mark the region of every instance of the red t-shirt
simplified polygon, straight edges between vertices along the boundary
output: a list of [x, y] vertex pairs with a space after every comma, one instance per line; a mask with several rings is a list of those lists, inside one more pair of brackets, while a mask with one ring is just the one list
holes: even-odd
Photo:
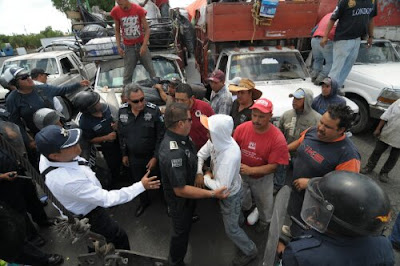
[[[330, 20], [332, 13], [333, 12], [329, 13], [322, 18], [318, 25], [318, 27], [315, 31], [313, 35], [313, 37], [319, 36], [322, 37], [324, 36], [328, 23]], [[336, 29], [336, 23], [335, 23], [328, 35], [328, 39], [333, 41], [335, 33]]]
[[240, 125], [235, 129], [233, 138], [236, 140], [241, 150], [242, 157], [241, 161], [242, 163], [252, 167], [270, 164], [278, 164], [287, 165], [289, 160], [287, 144], [284, 136], [278, 128], [271, 124], [269, 129], [265, 132], [261, 134], [255, 132], [251, 120]]
[[169, 0], [156, 0], [155, 4], [156, 4], [159, 9], [161, 5], [167, 3], [169, 3]]
[[121, 34], [123, 39], [123, 43], [126, 45], [133, 45], [139, 43], [143, 43], [144, 37], [143, 25], [141, 23], [142, 18], [146, 16], [147, 11], [138, 5], [131, 3], [131, 7], [127, 10], [123, 10], [120, 6], [116, 6], [112, 9], [110, 13], [114, 20], [118, 20], [120, 23]]
[[191, 112], [192, 122], [191, 130], [189, 134], [189, 135], [196, 146], [197, 150], [201, 150], [200, 149], [208, 140], [207, 134], [208, 130], [202, 125], [200, 121], [200, 117], [202, 114], [207, 116], [207, 117], [211, 116], [215, 114], [213, 110], [209, 104], [201, 100], [195, 99], [192, 107], [190, 111]]

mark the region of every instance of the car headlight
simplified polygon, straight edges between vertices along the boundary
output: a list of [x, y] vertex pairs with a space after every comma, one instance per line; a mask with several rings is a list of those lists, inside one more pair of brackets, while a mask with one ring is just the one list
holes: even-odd
[[377, 103], [387, 104], [389, 105], [396, 101], [396, 100], [400, 98], [400, 89], [388, 88], [384, 88], [381, 92], [377, 100], [379, 102]]

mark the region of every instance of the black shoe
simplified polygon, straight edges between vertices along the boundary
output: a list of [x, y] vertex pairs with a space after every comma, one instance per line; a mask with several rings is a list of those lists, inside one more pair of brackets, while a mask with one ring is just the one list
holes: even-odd
[[198, 222], [200, 219], [199, 215], [195, 214], [193, 214], [192, 219], [192, 224]]
[[47, 263], [46, 265], [48, 266], [59, 265], [63, 263], [64, 259], [62, 255], [56, 254], [49, 254], [49, 255], [47, 259]]
[[146, 204], [142, 205], [142, 204], [138, 206], [135, 213], [135, 216], [138, 217], [142, 215], [147, 207], [150, 205], [148, 204]]
[[37, 247], [41, 247], [45, 245], [46, 244], [46, 240], [41, 236], [38, 234], [36, 235], [35, 235], [27, 239], [30, 243]]

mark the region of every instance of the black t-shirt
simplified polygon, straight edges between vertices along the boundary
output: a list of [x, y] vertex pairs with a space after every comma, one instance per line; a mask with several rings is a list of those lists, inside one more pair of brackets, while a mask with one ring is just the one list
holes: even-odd
[[355, 39], [361, 37], [365, 37], [368, 32], [368, 26], [371, 19], [377, 15], [377, 0], [340, 0], [331, 17], [331, 20], [339, 20], [336, 30], [334, 41]]
[[247, 121], [251, 121], [251, 117], [252, 111], [249, 107], [239, 111], [239, 104], [237, 100], [236, 99], [233, 103], [230, 116], [233, 118], [234, 124], [234, 129], [239, 125]]

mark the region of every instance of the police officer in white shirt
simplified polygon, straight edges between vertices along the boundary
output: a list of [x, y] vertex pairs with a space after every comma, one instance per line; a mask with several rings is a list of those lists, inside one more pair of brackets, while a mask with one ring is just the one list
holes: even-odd
[[102, 189], [101, 185], [95, 174], [90, 167], [86, 166], [86, 160], [80, 157], [81, 149], [78, 142], [81, 136], [81, 129], [71, 129], [67, 130], [55, 125], [51, 125], [44, 128], [36, 135], [35, 139], [38, 150], [41, 154], [39, 167], [40, 171], [45, 177], [45, 182], [48, 188], [64, 207], [69, 211], [76, 215], [81, 215], [88, 218], [91, 225], [91, 231], [103, 235], [107, 241], [113, 243], [116, 249], [130, 249], [129, 241], [126, 233], [107, 213], [104, 208], [110, 207], [128, 202], [147, 189], [158, 189], [160, 186], [160, 181], [155, 179], [158, 177], [148, 177], [149, 172], [139, 181], [130, 186], [115, 190], [109, 191]]

